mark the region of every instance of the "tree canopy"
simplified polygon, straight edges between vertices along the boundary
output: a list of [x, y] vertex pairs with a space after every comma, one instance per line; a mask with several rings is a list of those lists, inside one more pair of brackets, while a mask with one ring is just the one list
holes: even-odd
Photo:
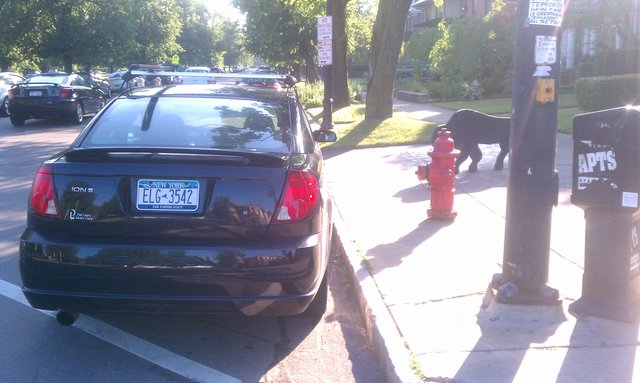
[[[67, 0], [49, 1], [27, 0], [2, 0], [0, 4], [0, 44], [0, 70], [21, 70], [46, 69], [63, 66], [65, 71], [72, 71], [72, 66], [92, 67], [97, 66], [124, 67], [133, 62], [152, 63], [167, 63], [173, 55], [180, 55], [182, 65], [218, 65], [223, 62], [219, 52], [232, 52], [236, 60], [242, 57], [242, 47], [236, 42], [223, 38], [223, 34], [240, 35], [240, 26], [222, 20], [220, 15], [210, 13], [201, 0]], [[240, 64], [229, 59], [229, 65]]]

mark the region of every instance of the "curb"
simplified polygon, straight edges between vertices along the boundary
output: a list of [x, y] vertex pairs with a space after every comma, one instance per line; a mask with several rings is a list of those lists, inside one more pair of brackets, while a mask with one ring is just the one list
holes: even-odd
[[339, 207], [334, 203], [335, 210], [334, 217], [334, 237], [343, 251], [338, 253], [343, 256], [353, 283], [354, 289], [364, 323], [367, 337], [388, 383], [404, 383], [421, 382], [410, 366], [412, 356], [404, 341], [400, 332], [381, 296], [374, 279], [362, 263], [363, 259], [360, 255], [355, 242], [349, 235], [349, 231], [340, 214]]

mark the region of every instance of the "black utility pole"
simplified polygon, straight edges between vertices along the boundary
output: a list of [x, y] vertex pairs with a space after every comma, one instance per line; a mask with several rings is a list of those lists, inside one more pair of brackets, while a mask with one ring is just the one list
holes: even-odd
[[492, 286], [497, 289], [496, 300], [501, 303], [524, 304], [559, 304], [558, 291], [547, 286], [548, 279], [552, 207], [557, 205], [559, 189], [558, 175], [555, 169], [558, 106], [557, 93], [559, 85], [560, 33], [564, 0], [518, 0], [517, 7], [510, 143], [509, 170], [503, 263], [503, 273], [493, 277]]
[[[328, 64], [323, 66], [323, 73], [324, 91], [322, 120], [321, 129], [333, 129], [332, 114], [332, 101], [333, 101], [331, 97], [332, 93], [332, 64]], [[326, 16], [332, 16], [331, 5], [331, 0], [327, 0], [326, 9]], [[333, 50], [332, 37], [328, 42], [331, 46], [331, 50]], [[333, 33], [330, 34], [333, 36]]]

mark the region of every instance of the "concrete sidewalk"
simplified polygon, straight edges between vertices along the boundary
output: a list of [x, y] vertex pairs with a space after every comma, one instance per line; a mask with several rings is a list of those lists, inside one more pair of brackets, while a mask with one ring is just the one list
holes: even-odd
[[[496, 303], [486, 289], [493, 275], [502, 271], [507, 179], [508, 170], [493, 171], [493, 162], [499, 151], [497, 145], [483, 146], [484, 156], [477, 173], [467, 173], [467, 161], [456, 181], [455, 208], [459, 214], [452, 223], [426, 219], [430, 193], [414, 174], [419, 162], [428, 162], [427, 145], [393, 147], [325, 153], [327, 178], [339, 212], [336, 228], [361, 292], [361, 303], [370, 336], [384, 366], [389, 382], [640, 382], [640, 372], [635, 374], [638, 344], [638, 325], [623, 323], [592, 317], [576, 318], [568, 313], [566, 306], [580, 297], [584, 258], [584, 224], [583, 211], [570, 203], [572, 138], [559, 133], [556, 164], [561, 180], [559, 203], [553, 212], [550, 258], [549, 285], [560, 291], [562, 305], [557, 307], [504, 305]], [[427, 116], [421, 118], [448, 120], [447, 111], [425, 108], [424, 104], [396, 103], [396, 108]]]

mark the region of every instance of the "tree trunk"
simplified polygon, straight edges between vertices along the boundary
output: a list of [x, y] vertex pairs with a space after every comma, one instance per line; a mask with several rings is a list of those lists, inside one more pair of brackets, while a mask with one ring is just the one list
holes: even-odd
[[370, 74], [367, 89], [365, 115], [365, 120], [379, 120], [393, 117], [393, 91], [395, 79], [395, 73], [403, 39], [404, 28], [411, 0], [381, 0], [379, 6], [373, 31], [370, 61]]
[[320, 78], [318, 75], [318, 69], [316, 65], [316, 61], [313, 55], [309, 52], [309, 48], [305, 43], [300, 43], [299, 49], [300, 55], [301, 53], [303, 60], [304, 58], [305, 73], [308, 83], [313, 84], [317, 82]]
[[333, 25], [333, 39], [332, 84], [332, 88], [333, 108], [339, 109], [350, 105], [351, 102], [349, 92], [347, 79], [347, 47], [346, 24], [346, 7], [348, 0], [329, 0], [331, 3], [331, 9]]
[[63, 60], [64, 71], [69, 74], [73, 72], [73, 63], [72, 56], [71, 56], [67, 54], [63, 54], [62, 56]]

